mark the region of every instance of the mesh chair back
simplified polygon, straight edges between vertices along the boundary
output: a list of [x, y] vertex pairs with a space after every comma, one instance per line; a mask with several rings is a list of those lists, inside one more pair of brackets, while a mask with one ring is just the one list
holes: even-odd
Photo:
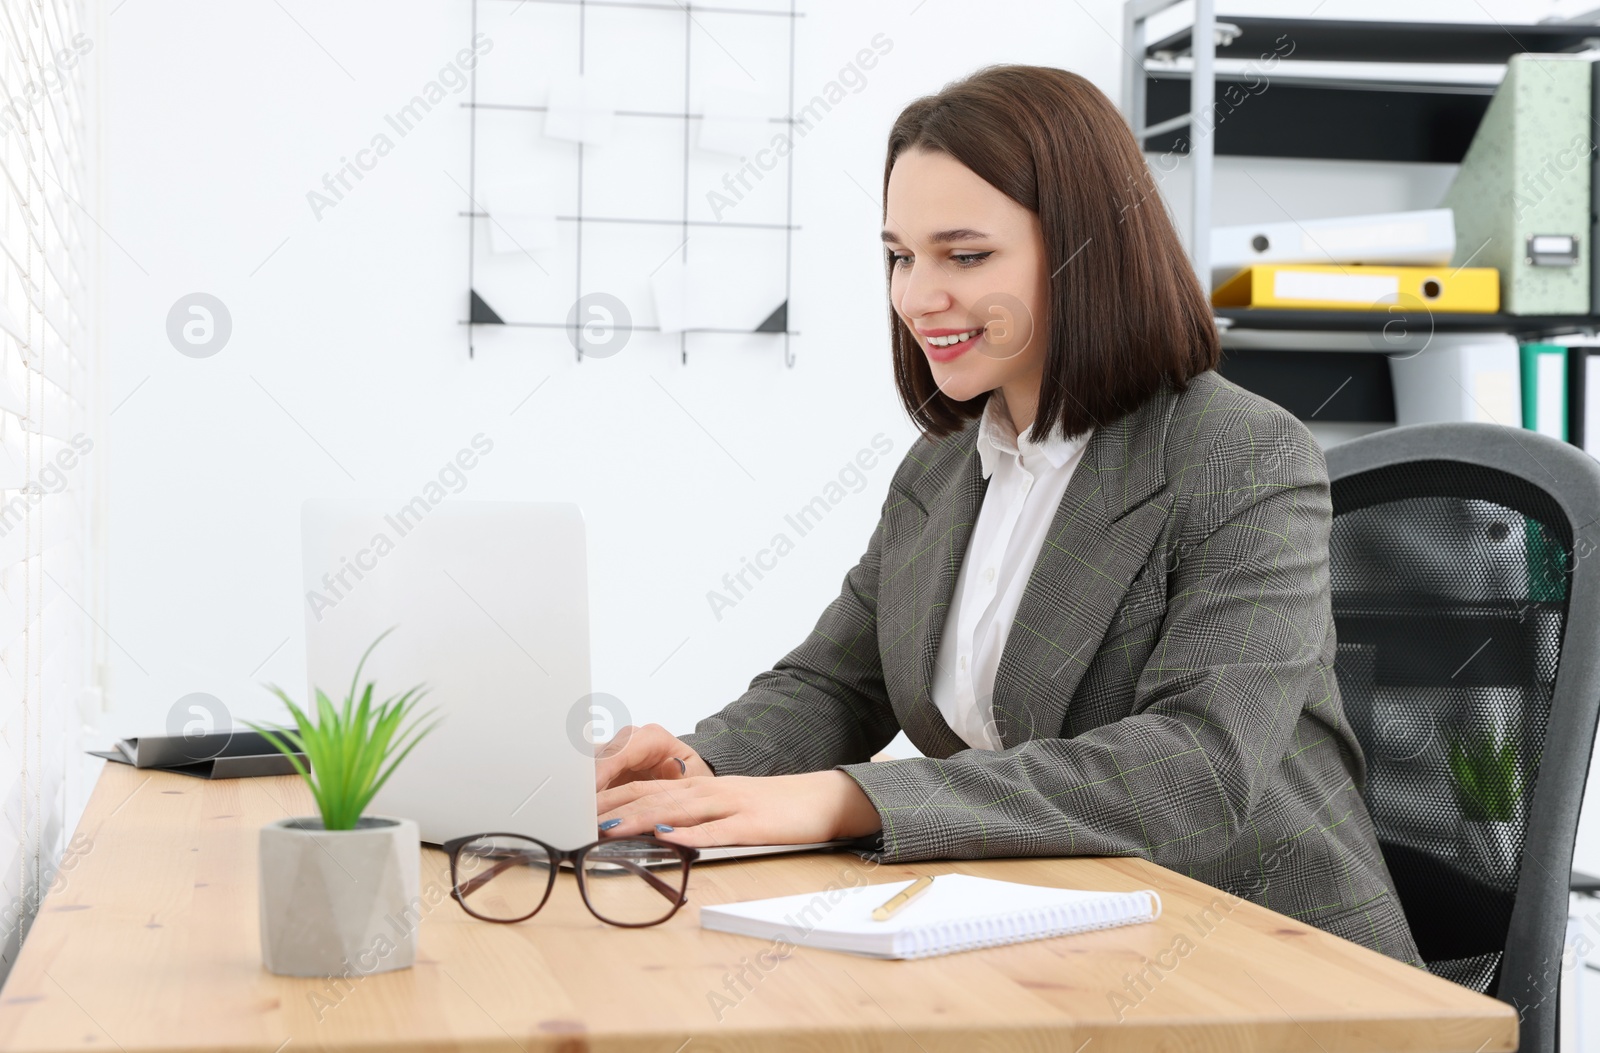
[[1595, 730], [1600, 674], [1592, 653], [1600, 616], [1596, 519], [1600, 519], [1600, 465], [1577, 448], [1522, 430], [1484, 424], [1440, 424], [1391, 429], [1327, 451], [1334, 517], [1330, 539], [1330, 575], [1338, 644], [1337, 674], [1345, 712], [1366, 752], [1365, 794], [1381, 846], [1421, 954], [1432, 972], [1510, 1002], [1523, 1011], [1523, 1050], [1552, 1048], [1573, 841]]

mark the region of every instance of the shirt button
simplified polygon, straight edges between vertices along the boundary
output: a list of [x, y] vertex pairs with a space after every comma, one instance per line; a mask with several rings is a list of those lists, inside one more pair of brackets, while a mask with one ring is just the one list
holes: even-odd
[[1022, 483], [1022, 490], [1026, 493], [1031, 487], [1032, 477], [1026, 477]]
[[996, 574], [995, 568], [991, 566], [985, 569], [985, 580], [992, 583], [995, 580]]
[[967, 656], [962, 655], [959, 660], [960, 671], [965, 672], [967, 668]]

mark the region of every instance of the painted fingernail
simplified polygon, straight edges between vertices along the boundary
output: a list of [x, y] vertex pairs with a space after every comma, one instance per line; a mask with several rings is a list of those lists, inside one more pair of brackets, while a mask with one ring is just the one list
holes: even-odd
[[659, 832], [673, 832], [674, 827], [664, 824], [656, 824], [655, 829]]
[[615, 818], [603, 822], [599, 824], [599, 830], [606, 831], [618, 826], [623, 821], [619, 818]]

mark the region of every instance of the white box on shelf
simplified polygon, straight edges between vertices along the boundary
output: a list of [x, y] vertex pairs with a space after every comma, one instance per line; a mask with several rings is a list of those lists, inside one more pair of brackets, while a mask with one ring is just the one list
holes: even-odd
[[1397, 425], [1443, 421], [1480, 421], [1521, 428], [1520, 354], [1518, 341], [1509, 334], [1490, 333], [1486, 334], [1434, 334], [1425, 350], [1389, 355]]

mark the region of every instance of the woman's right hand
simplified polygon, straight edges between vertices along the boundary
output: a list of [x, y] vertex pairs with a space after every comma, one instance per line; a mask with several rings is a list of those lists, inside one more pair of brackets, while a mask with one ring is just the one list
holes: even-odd
[[695, 750], [655, 723], [640, 727], [630, 725], [623, 728], [596, 755], [597, 791], [641, 780], [677, 779], [693, 776], [711, 776], [715, 774]]

